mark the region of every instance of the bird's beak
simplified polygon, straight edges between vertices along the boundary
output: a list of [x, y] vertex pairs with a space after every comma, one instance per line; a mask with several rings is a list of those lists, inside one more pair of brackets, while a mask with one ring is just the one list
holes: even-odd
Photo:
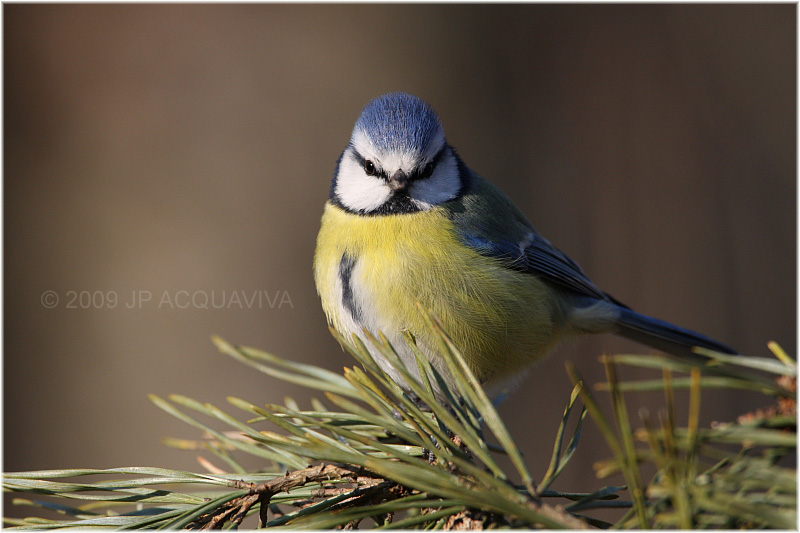
[[389, 187], [394, 191], [401, 191], [406, 189], [409, 182], [408, 177], [402, 170], [398, 170], [393, 174], [392, 174], [388, 181]]

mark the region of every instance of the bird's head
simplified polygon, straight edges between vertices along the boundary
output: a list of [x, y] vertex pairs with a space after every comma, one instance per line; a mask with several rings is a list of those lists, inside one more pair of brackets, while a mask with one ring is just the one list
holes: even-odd
[[458, 159], [451, 147], [447, 144], [441, 123], [434, 109], [418, 97], [398, 92], [384, 95], [373, 100], [365, 108], [356, 123], [349, 143], [340, 158], [331, 191], [332, 200], [345, 209], [362, 214], [395, 214], [422, 211], [455, 198], [461, 189]]

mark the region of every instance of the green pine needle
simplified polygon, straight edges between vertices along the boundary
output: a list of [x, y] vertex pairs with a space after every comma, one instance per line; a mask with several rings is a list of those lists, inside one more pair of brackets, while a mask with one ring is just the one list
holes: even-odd
[[[575, 384], [558, 427], [554, 429], [552, 458], [538, 485], [513, 437], [436, 316], [420, 307], [449, 373], [447, 380], [434, 368], [407, 332], [404, 339], [416, 359], [408, 369], [384, 335], [346, 338], [333, 331], [334, 336], [359, 364], [339, 374], [212, 338], [221, 352], [272, 377], [324, 393], [324, 398], [284, 399], [284, 403], [257, 403], [229, 396], [230, 406], [244, 412], [243, 420], [219, 407], [184, 396], [150, 397], [156, 406], [199, 431], [198, 440], [168, 439], [164, 443], [178, 449], [207, 453], [229, 473], [205, 459], [200, 462], [213, 472], [204, 474], [160, 468], [68, 469], [4, 474], [4, 490], [24, 495], [12, 502], [42, 516], [4, 520], [11, 529], [53, 529], [65, 527], [142, 528], [235, 528], [251, 515], [264, 527], [320, 529], [363, 526], [380, 529], [527, 528], [793, 528], [796, 524], [796, 471], [783, 461], [796, 453], [795, 361], [773, 343], [769, 344], [776, 359], [731, 356], [704, 351], [706, 362], [676, 360], [658, 356], [620, 355], [603, 358], [609, 380], [593, 388], [610, 393], [611, 409], [607, 412], [571, 363], [566, 366]], [[588, 491], [551, 489], [577, 453], [584, 424], [595, 423], [606, 440], [611, 458], [596, 461], [597, 476], [616, 476], [625, 483]], [[778, 404], [732, 423], [700, 427], [701, 392], [708, 387], [763, 392], [766, 406], [778, 399]], [[641, 391], [664, 390], [664, 414], [654, 421], [646, 410], [640, 410], [641, 427], [635, 427], [627, 408]], [[664, 372], [661, 379], [622, 381], [618, 374], [621, 366], [654, 367]], [[402, 390], [375, 362], [376, 355], [388, 360], [410, 388]], [[238, 458], [244, 454], [263, 460], [263, 468], [249, 473]], [[676, 411], [676, 395], [689, 393], [689, 413]], [[513, 469], [501, 467], [500, 456], [509, 458]], [[646, 480], [641, 467], [657, 472]], [[617, 522], [607, 522], [614, 511]]]

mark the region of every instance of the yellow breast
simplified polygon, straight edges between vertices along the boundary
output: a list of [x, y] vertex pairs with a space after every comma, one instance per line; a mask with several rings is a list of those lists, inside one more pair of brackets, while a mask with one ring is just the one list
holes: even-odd
[[[560, 315], [552, 290], [535, 276], [507, 269], [495, 259], [483, 256], [460, 242], [445, 209], [440, 207], [417, 213], [385, 216], [362, 216], [349, 213], [328, 202], [325, 208], [314, 261], [315, 280], [328, 320], [342, 333], [360, 333], [361, 325], [373, 325], [388, 335], [403, 330], [412, 332], [421, 346], [435, 347], [414, 304], [415, 298], [437, 315], [479, 378], [489, 380], [518, 370], [546, 353], [559, 336]], [[353, 318], [343, 304], [340, 264], [345, 253], [354, 261], [353, 276], [349, 281], [362, 304], [362, 324], [353, 332]]]

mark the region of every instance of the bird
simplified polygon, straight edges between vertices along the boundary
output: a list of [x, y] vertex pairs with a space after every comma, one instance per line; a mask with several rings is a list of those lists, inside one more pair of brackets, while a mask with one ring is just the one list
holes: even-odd
[[[422, 306], [436, 316], [477, 379], [484, 385], [513, 383], [564, 340], [587, 333], [614, 333], [675, 356], [697, 358], [692, 346], [734, 355], [737, 351], [706, 336], [632, 310], [596, 286], [578, 264], [540, 235], [522, 212], [498, 187], [468, 167], [446, 138], [440, 118], [432, 106], [419, 97], [398, 91], [378, 96], [366, 105], [356, 122], [349, 141], [338, 160], [318, 233], [313, 268], [316, 288], [330, 326], [345, 337], [384, 334], [412, 375], [419, 377], [418, 365], [403, 333], [410, 333], [420, 350], [448, 383], [453, 384], [435, 338], [416, 305]], [[372, 350], [373, 359], [396, 382], [408, 390], [402, 374], [376, 349]]]

